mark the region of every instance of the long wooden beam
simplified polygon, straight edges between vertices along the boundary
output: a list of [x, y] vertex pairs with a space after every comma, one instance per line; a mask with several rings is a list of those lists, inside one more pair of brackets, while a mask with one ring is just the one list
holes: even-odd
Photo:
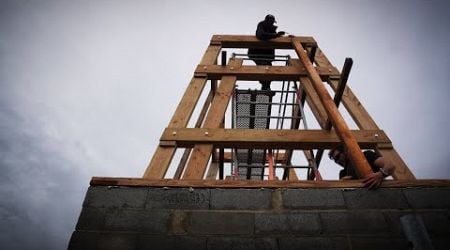
[[[193, 76], [200, 77], [207, 77], [207, 79], [218, 80], [225, 76], [236, 76], [237, 80], [254, 81], [256, 80], [261, 81], [281, 81], [285, 80], [296, 81], [302, 76], [307, 76], [307, 72], [305, 68], [299, 65], [301, 63], [295, 63], [299, 66], [242, 66], [238, 67], [214, 65], [198, 65]], [[334, 67], [316, 67], [315, 69], [318, 73], [323, 81], [325, 81], [331, 77], [339, 77], [339, 71]]]
[[[224, 76], [222, 79], [212, 102], [204, 123], [203, 127], [208, 128], [219, 128], [222, 123], [235, 86], [236, 80], [236, 76]], [[213, 145], [209, 144], [197, 144], [194, 148], [183, 176], [184, 179], [202, 179], [207, 167], [207, 165], [213, 149]], [[236, 59], [231, 59], [229, 65], [236, 67], [242, 65], [242, 60]]]
[[[263, 130], [251, 129], [225, 129], [217, 128], [213, 129], [205, 128], [167, 128], [162, 135], [160, 143], [161, 146], [193, 147], [198, 144], [205, 144], [212, 145], [218, 148], [222, 147], [229, 148], [237, 147], [242, 148], [263, 148], [286, 149], [330, 149], [340, 144], [341, 142], [337, 134], [334, 130], [330, 131], [320, 130], [283, 130], [267, 129]], [[380, 143], [386, 146], [390, 141], [382, 130], [352, 130], [351, 132], [359, 145], [364, 148], [374, 148]]]
[[[181, 128], [186, 127], [198, 101], [200, 97], [207, 80], [206, 78], [200, 78], [194, 77], [191, 81], [186, 90], [170, 122], [168, 127], [177, 128]], [[171, 162], [176, 150], [176, 147], [158, 147], [155, 152], [149, 164], [144, 173], [143, 178], [148, 179], [163, 179]], [[221, 45], [210, 45], [207, 49], [201, 61], [201, 64], [211, 65], [215, 64], [221, 49]]]
[[[273, 39], [266, 41], [262, 41], [258, 39], [253, 35], [213, 35], [211, 40], [211, 44], [220, 45], [224, 48], [265, 48], [288, 49], [292, 49], [292, 43], [290, 37], [281, 37]], [[313, 46], [317, 46], [317, 42], [315, 41], [313, 37], [296, 37], [304, 46], [308, 47]]]
[[[371, 130], [379, 130], [378, 126], [367, 111], [362, 104], [358, 99], [349, 86], [347, 86], [342, 97], [342, 102], [348, 111], [350, 115], [354, 120], [360, 129]], [[416, 179], [413, 173], [409, 169], [406, 164], [394, 148], [387, 149], [379, 148], [378, 151], [382, 156], [392, 161], [396, 167], [396, 169], [393, 175], [394, 179], [399, 180], [414, 180]], [[316, 52], [316, 64], [320, 66], [327, 66], [332, 65], [328, 59], [320, 49]], [[336, 90], [338, 85], [338, 80], [334, 80], [330, 79], [328, 82], [333, 89]]]
[[338, 135], [345, 145], [349, 153], [349, 158], [359, 177], [364, 177], [373, 172], [362, 152], [355, 138], [350, 131], [345, 121], [337, 109], [337, 108], [324, 86], [319, 75], [313, 66], [299, 40], [293, 39], [293, 45], [296, 52], [306, 69], [316, 91], [327, 113], [329, 118], [337, 132]]
[[[315, 189], [320, 188], [364, 188], [364, 184], [360, 180], [340, 181], [336, 180], [332, 181], [282, 181], [276, 180], [272, 181], [262, 180], [172, 180], [168, 179], [158, 180], [149, 180], [138, 178], [122, 178], [100, 177], [92, 177], [90, 184], [92, 186], [118, 186], [141, 187], [171, 187], [178, 188], [182, 187], [201, 188], [284, 188], [311, 188]], [[381, 188], [394, 188], [417, 187], [450, 187], [450, 180], [438, 179], [431, 180], [405, 180], [401, 181], [395, 180], [386, 180], [381, 184]]]

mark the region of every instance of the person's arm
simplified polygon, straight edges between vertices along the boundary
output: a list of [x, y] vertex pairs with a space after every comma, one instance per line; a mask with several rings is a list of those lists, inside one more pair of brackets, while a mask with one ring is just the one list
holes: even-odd
[[284, 31], [276, 32], [270, 32], [264, 29], [265, 28], [261, 25], [263, 24], [259, 24], [257, 28], [256, 35], [260, 40], [268, 40], [274, 38], [280, 37], [284, 35], [285, 33]]
[[364, 186], [370, 189], [375, 189], [379, 187], [384, 179], [385, 178], [393, 174], [395, 170], [395, 166], [392, 162], [387, 159], [383, 157], [378, 157], [374, 162], [375, 166], [379, 168], [379, 171], [372, 173], [365, 177], [364, 181], [363, 179]]

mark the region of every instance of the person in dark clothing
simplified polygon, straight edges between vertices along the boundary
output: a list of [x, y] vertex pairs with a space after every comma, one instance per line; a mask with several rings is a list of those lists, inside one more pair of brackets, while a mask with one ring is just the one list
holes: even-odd
[[[269, 14], [265, 18], [264, 20], [258, 23], [256, 32], [256, 36], [259, 40], [264, 41], [283, 36], [285, 33], [284, 31], [276, 32], [277, 26], [273, 25], [276, 23], [274, 16]], [[253, 60], [256, 65], [265, 65], [272, 66], [272, 61], [275, 57], [275, 49], [270, 49], [250, 48], [248, 51], [249, 58]], [[262, 90], [270, 90], [270, 81], [259, 81], [262, 85]]]
[[[364, 181], [365, 186], [371, 189], [378, 188], [381, 184], [384, 179], [389, 176], [395, 171], [395, 167], [392, 162], [373, 151], [369, 150], [363, 152], [363, 153], [372, 169], [374, 173], [370, 174], [364, 178], [363, 183]], [[347, 149], [346, 151], [344, 145], [341, 145], [329, 151], [329, 155], [330, 159], [334, 160], [337, 164], [343, 167], [339, 174], [340, 180], [358, 179], [356, 172], [349, 159]]]

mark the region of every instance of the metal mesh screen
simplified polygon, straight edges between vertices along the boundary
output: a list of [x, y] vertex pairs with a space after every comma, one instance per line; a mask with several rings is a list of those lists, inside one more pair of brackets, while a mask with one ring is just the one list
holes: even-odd
[[[232, 107], [236, 109], [236, 122], [235, 124], [236, 128], [257, 129], [268, 129], [270, 124], [269, 114], [270, 116], [270, 105], [266, 105], [271, 102], [271, 98], [266, 93], [255, 90], [252, 91], [248, 90], [236, 90], [236, 107]], [[265, 162], [265, 150], [261, 149], [237, 149], [237, 154], [236, 155], [238, 168], [239, 179], [263, 179]]]

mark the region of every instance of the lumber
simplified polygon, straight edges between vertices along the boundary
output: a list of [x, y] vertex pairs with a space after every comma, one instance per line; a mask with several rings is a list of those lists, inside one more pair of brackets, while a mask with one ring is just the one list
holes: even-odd
[[349, 153], [349, 158], [357, 173], [360, 178], [367, 176], [373, 172], [356, 141], [355, 137], [350, 132], [348, 127], [333, 101], [324, 86], [318, 74], [312, 65], [302, 45], [298, 40], [294, 40], [293, 43], [295, 50], [306, 69], [315, 89], [327, 113], [329, 118], [333, 125], [338, 135], [345, 145]]
[[[262, 130], [256, 129], [248, 129], [196, 128], [166, 128], [161, 137], [161, 142], [171, 142], [167, 144], [163, 143], [161, 145], [175, 145], [178, 147], [193, 147], [200, 144], [210, 145], [219, 148], [260, 148], [264, 149], [268, 148], [279, 149], [329, 149], [335, 147], [341, 143], [340, 139], [334, 130], [327, 131], [325, 130], [286, 130], [266, 129]], [[364, 148], [375, 148], [378, 143], [386, 144], [391, 143], [389, 139], [382, 130], [352, 130], [351, 133], [355, 137], [357, 142]]]
[[[253, 35], [213, 35], [211, 40], [211, 44], [220, 45], [224, 48], [265, 48], [288, 49], [292, 49], [292, 37], [281, 37], [273, 39], [266, 41], [262, 41], [258, 39]], [[298, 36], [300, 37], [295, 37], [306, 47], [310, 47], [317, 46], [317, 44], [313, 37]]]

